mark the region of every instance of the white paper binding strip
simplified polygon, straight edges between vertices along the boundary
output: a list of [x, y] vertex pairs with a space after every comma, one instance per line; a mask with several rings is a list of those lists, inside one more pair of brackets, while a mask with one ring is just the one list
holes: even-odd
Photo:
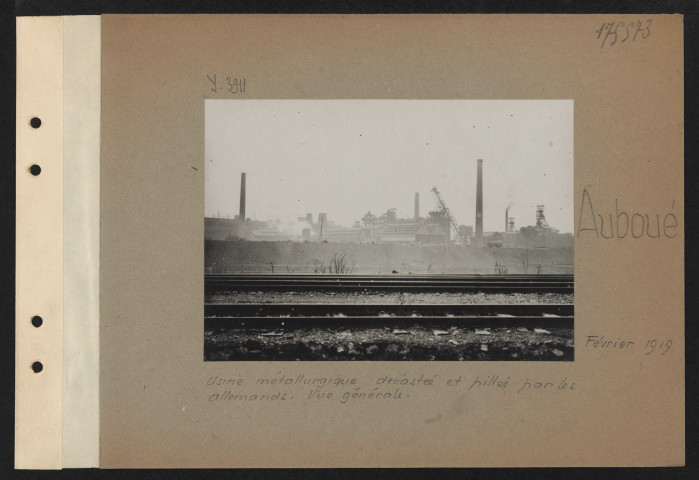
[[86, 468], [99, 466], [99, 255], [100, 115], [101, 18], [97, 16], [70, 16], [63, 19], [64, 83], [63, 87], [64, 113], [64, 291], [63, 468]]
[[[62, 17], [17, 18], [17, 97], [16, 120], [17, 141], [16, 216], [16, 272], [15, 467], [25, 469], [57, 469], [62, 467], [62, 381], [63, 359], [63, 64]], [[37, 328], [31, 323], [34, 316], [40, 316], [44, 322]], [[40, 128], [33, 128], [29, 123], [35, 117], [41, 120]], [[33, 163], [42, 169], [36, 176], [29, 172]], [[39, 362], [44, 368], [36, 374], [32, 366]]]

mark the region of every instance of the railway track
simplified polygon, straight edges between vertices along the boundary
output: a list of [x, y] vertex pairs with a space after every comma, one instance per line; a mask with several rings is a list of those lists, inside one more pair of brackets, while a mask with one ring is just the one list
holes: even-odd
[[572, 275], [462, 275], [444, 274], [416, 275], [408, 274], [366, 275], [292, 274], [206, 274], [205, 279], [205, 289], [207, 293], [226, 291], [352, 291], [356, 292], [375, 291], [407, 292], [496, 293], [555, 293], [572, 294], [574, 290], [574, 279]]
[[420, 304], [412, 305], [390, 304], [261, 304], [205, 304], [205, 330], [236, 328], [259, 329], [334, 328], [367, 327], [371, 328], [382, 327], [404, 328], [416, 325], [425, 327], [436, 326], [481, 327], [516, 327], [545, 328], [550, 327], [573, 328], [574, 310], [573, 304]]

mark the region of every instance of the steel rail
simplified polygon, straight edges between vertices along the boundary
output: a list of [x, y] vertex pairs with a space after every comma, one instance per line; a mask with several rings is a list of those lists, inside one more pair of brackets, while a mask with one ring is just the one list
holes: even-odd
[[541, 304], [384, 304], [307, 303], [303, 304], [260, 303], [222, 304], [210, 303], [205, 305], [204, 310], [205, 317], [255, 317], [278, 316], [330, 316], [340, 314], [351, 316], [408, 315], [432, 316], [467, 315], [511, 315], [524, 316], [549, 315], [572, 316], [574, 312], [574, 304], [547, 303]]
[[384, 275], [368, 276], [339, 275], [247, 275], [210, 274], [205, 276], [205, 288], [207, 292], [224, 290], [295, 291], [293, 290], [310, 291], [346, 290], [361, 291], [379, 290], [384, 291], [427, 292], [440, 291], [463, 292], [503, 293], [517, 292], [524, 293], [550, 292], [555, 293], [574, 293], [574, 282], [572, 276], [475, 276], [471, 275], [399, 276]]

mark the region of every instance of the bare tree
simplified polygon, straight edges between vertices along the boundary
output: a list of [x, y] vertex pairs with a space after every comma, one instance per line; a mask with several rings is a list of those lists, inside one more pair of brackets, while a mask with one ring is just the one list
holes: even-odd
[[328, 267], [323, 263], [325, 262], [318, 263], [316, 260], [314, 263], [314, 273], [320, 273], [322, 274], [327, 273]]
[[340, 253], [336, 252], [332, 254], [329, 262], [330, 264], [328, 269], [329, 273], [342, 274], [348, 273], [352, 273], [355, 266], [355, 258], [347, 258], [347, 253]]
[[524, 273], [528, 272], [529, 263], [530, 259], [530, 251], [526, 248], [521, 250], [520, 256], [520, 260], [521, 260]]
[[496, 273], [500, 275], [504, 275], [508, 274], [508, 268], [504, 265], [496, 261], [495, 265], [495, 269]]
[[386, 256], [386, 268], [389, 272], [393, 269], [392, 260], [392, 245], [390, 244], [385, 244], [384, 247], [384, 252]]

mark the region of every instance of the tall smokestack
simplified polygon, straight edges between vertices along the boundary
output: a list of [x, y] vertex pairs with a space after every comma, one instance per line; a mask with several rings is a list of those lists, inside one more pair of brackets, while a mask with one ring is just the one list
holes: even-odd
[[246, 216], [245, 210], [246, 194], [246, 173], [241, 173], [241, 178], [240, 199], [239, 216], [241, 220], [245, 220]]
[[482, 175], [482, 159], [477, 159], [477, 182], [476, 215], [475, 238], [476, 245], [481, 246], [483, 245], [483, 198]]
[[327, 228], [327, 213], [320, 213], [318, 214], [319, 236], [319, 242], [323, 242], [323, 232], [324, 228]]
[[416, 192], [415, 194], [414, 207], [414, 218], [415, 220], [419, 219], [419, 192]]
[[509, 207], [506, 208], [505, 225], [505, 232], [508, 232], [509, 230], [509, 216], [508, 211], [509, 213]]

